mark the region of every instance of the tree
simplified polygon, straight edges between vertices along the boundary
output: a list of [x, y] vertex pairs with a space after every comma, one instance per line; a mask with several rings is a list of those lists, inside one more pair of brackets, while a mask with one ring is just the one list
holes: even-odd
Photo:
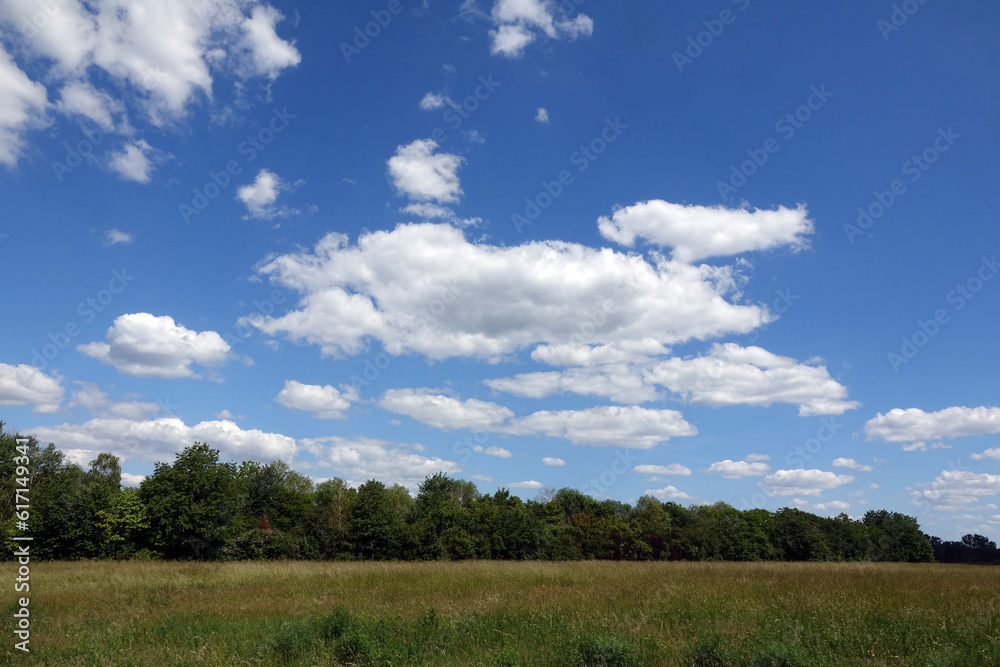
[[178, 454], [173, 465], [159, 462], [155, 465], [154, 473], [143, 481], [140, 487], [140, 498], [145, 505], [154, 542], [169, 557], [174, 558], [187, 556], [204, 559], [215, 558], [223, 545], [227, 527], [240, 507], [235, 465], [229, 463], [218, 463], [219, 452], [200, 442], [196, 442]]
[[400, 542], [403, 535], [403, 522], [399, 509], [399, 501], [384, 484], [376, 480], [369, 480], [358, 488], [356, 497], [351, 505], [348, 524], [356, 556], [366, 560], [384, 560], [397, 558], [400, 553]]
[[873, 546], [875, 560], [898, 562], [934, 562], [933, 549], [926, 535], [921, 531], [917, 520], [913, 517], [885, 510], [869, 510], [861, 520], [868, 529]]

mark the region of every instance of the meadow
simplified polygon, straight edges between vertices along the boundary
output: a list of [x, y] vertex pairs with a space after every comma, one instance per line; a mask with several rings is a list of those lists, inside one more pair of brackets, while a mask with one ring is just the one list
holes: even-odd
[[607, 562], [278, 562], [208, 563], [96, 562], [41, 562], [32, 565], [32, 653], [15, 652], [9, 631], [1, 654], [6, 663], [58, 667], [196, 665], [459, 665], [467, 666], [668, 665], [1000, 665], [1000, 568], [935, 564]]

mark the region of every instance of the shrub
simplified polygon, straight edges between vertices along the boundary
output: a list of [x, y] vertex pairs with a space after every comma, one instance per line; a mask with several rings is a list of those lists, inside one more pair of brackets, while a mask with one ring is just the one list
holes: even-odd
[[619, 637], [612, 635], [599, 635], [592, 637], [586, 637], [579, 641], [578, 650], [580, 667], [636, 667], [638, 663], [638, 652], [630, 643]]

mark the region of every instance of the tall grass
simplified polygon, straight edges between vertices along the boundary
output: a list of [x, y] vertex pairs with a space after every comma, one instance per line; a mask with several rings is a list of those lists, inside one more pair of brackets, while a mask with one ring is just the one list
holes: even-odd
[[479, 561], [460, 563], [275, 563], [197, 564], [150, 562], [40, 563], [32, 566], [32, 654], [16, 652], [9, 632], [0, 656], [12, 663], [66, 667], [98, 665], [468, 665], [473, 666], [556, 665], [630, 666], [639, 665], [1000, 665], [1000, 568], [938, 565], [770, 563], [520, 563]]

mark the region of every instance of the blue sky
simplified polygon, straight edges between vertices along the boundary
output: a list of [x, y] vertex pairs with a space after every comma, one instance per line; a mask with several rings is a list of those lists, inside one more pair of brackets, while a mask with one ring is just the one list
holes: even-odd
[[356, 485], [372, 477], [410, 487], [437, 470], [531, 498], [546, 486], [631, 501], [647, 493], [686, 504], [723, 500], [741, 508], [795, 506], [829, 516], [884, 508], [916, 515], [927, 531], [945, 537], [1000, 532], [1000, 417], [995, 382], [1000, 304], [998, 204], [1000, 9], [994, 3], [846, 3], [775, 7], [755, 0], [656, 4], [526, 0], [411, 1], [296, 6], [292, 3], [10, 0], [0, 3], [0, 255], [6, 268], [0, 304], [7, 319], [0, 342], [0, 403], [7, 426], [55, 443], [84, 465], [102, 450], [119, 454], [130, 485], [194, 440], [208, 441], [228, 459], [284, 460], [317, 480], [339, 476]]

